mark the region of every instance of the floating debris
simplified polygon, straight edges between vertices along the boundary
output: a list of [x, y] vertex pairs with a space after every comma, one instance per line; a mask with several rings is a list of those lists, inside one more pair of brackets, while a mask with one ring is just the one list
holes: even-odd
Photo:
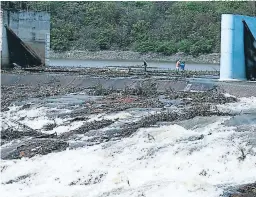
[[31, 139], [26, 141], [25, 141], [23, 145], [19, 145], [18, 147], [14, 148], [14, 150], [9, 152], [9, 154], [3, 156], [2, 159], [19, 159], [23, 157], [27, 157], [30, 158], [36, 155], [45, 155], [52, 152], [57, 152], [65, 150], [70, 145], [66, 142], [58, 139]]

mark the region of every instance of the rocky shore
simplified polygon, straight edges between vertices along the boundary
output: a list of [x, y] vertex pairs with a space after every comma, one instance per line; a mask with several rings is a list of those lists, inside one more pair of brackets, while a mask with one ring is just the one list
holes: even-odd
[[81, 59], [102, 60], [131, 60], [135, 61], [144, 59], [148, 61], [167, 61], [174, 62], [178, 60], [176, 59], [181, 59], [185, 61], [190, 63], [207, 64], [219, 64], [220, 62], [220, 54], [216, 53], [200, 55], [197, 57], [193, 57], [192, 55], [188, 55], [180, 52], [169, 56], [158, 53], [142, 53], [130, 51], [94, 51], [96, 52], [90, 51], [77, 51], [73, 50], [75, 51], [69, 51], [60, 53], [52, 51], [50, 51], [50, 58], [55, 59], [78, 59], [83, 60]]

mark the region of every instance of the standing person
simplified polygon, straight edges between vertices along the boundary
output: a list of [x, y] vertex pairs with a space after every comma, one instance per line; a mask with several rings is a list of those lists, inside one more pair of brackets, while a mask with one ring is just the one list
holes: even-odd
[[176, 71], [179, 71], [180, 67], [180, 61], [179, 59], [176, 63]]
[[180, 67], [183, 72], [185, 69], [185, 62], [183, 62], [185, 61], [181, 62]]
[[147, 72], [147, 63], [144, 59], [143, 67], [144, 65], [144, 71]]

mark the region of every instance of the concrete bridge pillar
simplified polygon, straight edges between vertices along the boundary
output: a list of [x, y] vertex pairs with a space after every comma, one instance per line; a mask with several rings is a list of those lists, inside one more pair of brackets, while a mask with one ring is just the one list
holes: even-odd
[[50, 58], [49, 60], [50, 56], [50, 33], [46, 33], [46, 39], [45, 37], [46, 42], [45, 49], [45, 66], [50, 66]]
[[234, 80], [246, 80], [245, 54], [244, 53], [244, 27], [243, 20], [245, 21], [253, 35], [256, 39], [256, 17], [252, 17], [240, 15], [224, 14], [223, 13], [221, 21], [221, 49], [220, 72], [220, 80], [227, 81]]
[[1, 48], [1, 67], [5, 67], [9, 66], [10, 62], [8, 45], [7, 36], [5, 25], [9, 28], [27, 45], [44, 61], [42, 62], [48, 61], [49, 57], [48, 53], [50, 46], [50, 14], [46, 12], [42, 12], [24, 11], [20, 10], [16, 11], [5, 10], [1, 10], [1, 26], [2, 30], [1, 41], [2, 39]]

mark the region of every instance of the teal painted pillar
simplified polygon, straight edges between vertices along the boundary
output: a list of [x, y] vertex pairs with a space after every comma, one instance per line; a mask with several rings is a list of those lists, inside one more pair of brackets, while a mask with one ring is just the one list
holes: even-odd
[[233, 77], [233, 56], [234, 36], [234, 19], [233, 15], [229, 15], [224, 14], [226, 15], [222, 15], [221, 22], [221, 51], [220, 70], [220, 78], [221, 80], [225, 80], [232, 79]]

